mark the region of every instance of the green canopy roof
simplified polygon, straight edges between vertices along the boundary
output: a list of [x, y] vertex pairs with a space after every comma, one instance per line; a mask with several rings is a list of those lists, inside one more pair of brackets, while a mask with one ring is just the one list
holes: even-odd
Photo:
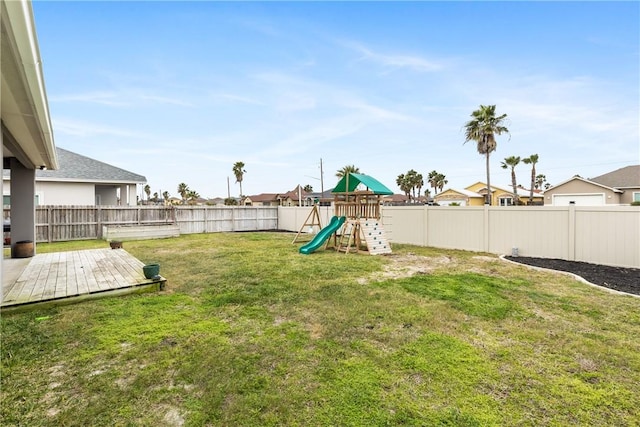
[[[353, 192], [358, 185], [362, 184], [375, 194], [380, 195], [391, 195], [394, 193], [381, 183], [372, 177], [367, 175], [354, 173], [350, 173], [347, 175], [343, 176], [336, 186], [332, 191], [332, 193], [338, 193]], [[348, 182], [348, 190], [347, 187], [347, 180]]]

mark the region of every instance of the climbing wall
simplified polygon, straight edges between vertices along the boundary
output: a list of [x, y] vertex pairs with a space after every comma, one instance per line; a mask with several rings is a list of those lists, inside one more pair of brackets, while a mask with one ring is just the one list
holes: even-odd
[[384, 254], [392, 252], [391, 248], [385, 234], [382, 224], [380, 220], [370, 219], [365, 220], [361, 219], [360, 224], [361, 230], [366, 242], [368, 250], [371, 255]]

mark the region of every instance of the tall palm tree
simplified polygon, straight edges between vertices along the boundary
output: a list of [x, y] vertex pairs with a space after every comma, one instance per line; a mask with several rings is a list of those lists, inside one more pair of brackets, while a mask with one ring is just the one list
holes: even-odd
[[512, 156], [505, 158], [501, 164], [501, 168], [506, 169], [511, 168], [511, 176], [513, 192], [514, 204], [515, 205], [519, 204], [519, 198], [517, 192], [517, 184], [515, 171], [515, 167], [520, 163], [521, 159], [519, 156]]
[[341, 169], [336, 172], [336, 177], [341, 178], [348, 174], [349, 173], [360, 173], [360, 172], [359, 168], [354, 165], [346, 165]]
[[530, 206], [533, 202], [533, 191], [536, 181], [536, 169], [535, 165], [540, 160], [538, 154], [533, 154], [528, 157], [522, 159], [523, 163], [532, 165], [531, 174], [531, 180], [530, 189], [529, 202]]
[[497, 117], [495, 113], [496, 105], [481, 105], [478, 110], [473, 111], [471, 115], [472, 119], [465, 124], [465, 142], [474, 141], [477, 143], [477, 149], [478, 153], [486, 157], [487, 193], [487, 200], [489, 205], [491, 202], [490, 169], [490, 153], [496, 150], [497, 144], [495, 136], [504, 133], [509, 133], [509, 131], [504, 125], [507, 115], [503, 114]]
[[242, 197], [243, 193], [242, 188], [242, 184], [244, 173], [246, 173], [246, 170], [244, 169], [245, 165], [243, 162], [239, 161], [234, 164], [232, 170], [233, 174], [234, 174], [236, 179], [236, 183], [239, 183], [240, 189], [240, 197]]
[[187, 184], [183, 182], [178, 185], [177, 190], [178, 194], [180, 194], [183, 203], [186, 201], [188, 192], [190, 191], [188, 186]]

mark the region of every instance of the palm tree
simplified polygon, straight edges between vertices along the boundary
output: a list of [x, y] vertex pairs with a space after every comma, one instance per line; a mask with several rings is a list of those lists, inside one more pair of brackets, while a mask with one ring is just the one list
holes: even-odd
[[448, 183], [448, 180], [446, 180], [446, 176], [444, 174], [438, 173], [437, 174], [435, 178], [436, 190], [442, 191], [444, 186]]
[[538, 174], [535, 178], [535, 189], [542, 189], [546, 181], [546, 176], [543, 174]]
[[509, 133], [509, 131], [504, 125], [507, 115], [503, 114], [496, 117], [495, 112], [496, 105], [485, 106], [481, 104], [479, 109], [474, 111], [471, 115], [472, 119], [465, 124], [465, 142], [474, 141], [477, 143], [477, 149], [478, 153], [486, 156], [487, 200], [489, 205], [491, 202], [490, 169], [490, 153], [496, 150], [497, 144], [494, 136], [504, 133]]
[[236, 179], [236, 183], [239, 183], [240, 189], [240, 196], [241, 198], [243, 193], [242, 188], [242, 184], [244, 173], [246, 173], [246, 170], [244, 169], [245, 165], [243, 162], [239, 161], [234, 164], [232, 170], [233, 174], [234, 174]]
[[533, 190], [535, 185], [536, 179], [536, 170], [535, 166], [539, 159], [538, 154], [533, 154], [528, 157], [522, 159], [523, 163], [532, 165], [531, 174], [531, 182], [530, 187], [529, 204], [531, 205], [533, 202]]
[[308, 184], [304, 186], [303, 189], [304, 192], [311, 193], [313, 192], [313, 189], [311, 185], [309, 184]]
[[341, 169], [336, 172], [336, 177], [341, 178], [348, 174], [349, 173], [360, 173], [360, 172], [359, 168], [354, 165], [346, 165]]
[[514, 201], [514, 205], [519, 204], [519, 198], [517, 192], [517, 184], [516, 179], [515, 168], [520, 162], [521, 158], [518, 156], [512, 156], [505, 158], [501, 164], [501, 168], [506, 169], [511, 168], [511, 176], [513, 192]]
[[187, 196], [187, 195], [190, 190], [187, 184], [183, 183], [180, 183], [177, 188], [177, 191], [180, 195], [184, 204], [185, 200], [186, 202]]
[[401, 190], [409, 200], [410, 202], [411, 198], [411, 186], [405, 174], [399, 174], [396, 180], [396, 183]]
[[415, 184], [417, 188], [418, 192], [418, 200], [420, 199], [421, 191], [422, 187], [424, 186], [424, 182], [423, 175], [418, 173], [415, 178]]
[[168, 191], [164, 191], [162, 194], [164, 201], [165, 206], [167, 203], [168, 205], [168, 203], [170, 196], [169, 192]]
[[433, 169], [428, 175], [428, 182], [430, 186], [430, 187], [434, 189], [435, 194], [437, 194], [437, 176], [439, 175], [437, 171]]
[[151, 188], [149, 184], [146, 184], [144, 187], [144, 191], [147, 197], [147, 201], [149, 201], [150, 196], [151, 192]]
[[189, 190], [187, 194], [188, 203], [191, 204], [195, 204], [200, 197], [199, 193], [193, 190]]

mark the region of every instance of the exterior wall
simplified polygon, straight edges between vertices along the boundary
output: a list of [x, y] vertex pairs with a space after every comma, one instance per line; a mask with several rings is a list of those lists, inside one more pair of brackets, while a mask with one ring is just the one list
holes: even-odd
[[625, 187], [624, 192], [620, 197], [620, 203], [623, 204], [630, 204], [635, 201], [640, 201], [640, 187], [636, 187], [638, 188], [626, 188]]
[[104, 185], [96, 186], [91, 185], [94, 189], [94, 201], [90, 204], [93, 205], [113, 206], [118, 205], [117, 186], [108, 186]]
[[[447, 190], [434, 196], [434, 201], [440, 205], [443, 206], [447, 205], [451, 203], [458, 203], [462, 206], [471, 205], [475, 202], [474, 198], [469, 198], [468, 196], [464, 195], [452, 190]], [[482, 205], [482, 200], [480, 200], [480, 205]]]
[[[120, 205], [125, 206], [137, 206], [137, 185], [133, 184], [117, 186], [118, 185], [101, 185], [92, 183], [72, 182], [46, 181], [36, 180], [35, 187], [35, 191], [38, 205], [59, 205], [68, 206], [72, 205], [83, 206], [92, 206], [97, 204], [97, 199], [100, 199], [100, 205], [107, 206], [113, 206], [118, 205], [118, 189], [120, 189]], [[7, 196], [9, 193], [10, 180], [3, 180], [3, 190]]]
[[36, 193], [39, 197], [39, 205], [75, 205], [86, 206], [95, 204], [95, 200], [94, 185], [85, 183], [66, 183], [58, 182], [36, 181]]
[[621, 203], [620, 195], [604, 187], [588, 183], [580, 180], [575, 179], [545, 191], [544, 196], [545, 205], [552, 205], [553, 203], [554, 195], [591, 195], [600, 194], [604, 195], [605, 204], [617, 205]]

